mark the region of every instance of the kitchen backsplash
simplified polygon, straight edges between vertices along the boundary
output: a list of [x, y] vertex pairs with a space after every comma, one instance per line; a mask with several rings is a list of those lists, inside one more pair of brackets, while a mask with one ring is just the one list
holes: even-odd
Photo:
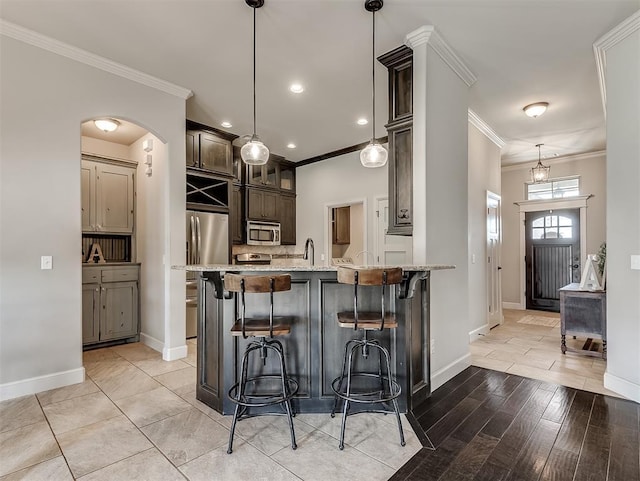
[[[303, 250], [296, 247], [298, 246], [263, 246], [241, 245], [234, 245], [232, 248], [232, 254], [234, 259], [237, 254], [248, 253], [255, 253], [268, 254], [272, 255], [272, 260], [270, 264], [280, 266], [304, 266], [309, 265], [310, 261], [302, 258]], [[316, 265], [318, 260], [316, 257]]]

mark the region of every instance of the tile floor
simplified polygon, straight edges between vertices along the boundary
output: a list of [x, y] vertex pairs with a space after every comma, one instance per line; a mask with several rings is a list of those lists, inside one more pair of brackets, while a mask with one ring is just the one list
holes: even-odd
[[[569, 352], [563, 355], [560, 349], [560, 337], [559, 314], [550, 312], [504, 309], [504, 323], [492, 329], [489, 334], [470, 344], [471, 364], [475, 366], [545, 381], [597, 393], [620, 397], [619, 395], [605, 388], [603, 384], [603, 378], [607, 362], [600, 357], [591, 357]], [[557, 326], [549, 326], [519, 323], [526, 316], [535, 316], [557, 320]], [[569, 347], [580, 348], [584, 343], [584, 339], [573, 339], [569, 337], [566, 342]]]
[[233, 455], [225, 454], [231, 418], [220, 415], [195, 399], [196, 354], [195, 341], [188, 341], [189, 355], [183, 360], [164, 362], [158, 352], [138, 343], [84, 352], [87, 380], [83, 383], [0, 403], [0, 480], [108, 481], [129, 480], [169, 481], [178, 480], [386, 480], [421, 449], [421, 445], [403, 416], [407, 444], [403, 449], [397, 441], [397, 427], [392, 416], [362, 414], [348, 419], [345, 451], [338, 450], [340, 416], [298, 414], [294, 420], [298, 445], [296, 452], [289, 447], [288, 428], [285, 417], [260, 417], [240, 422], [237, 427]]

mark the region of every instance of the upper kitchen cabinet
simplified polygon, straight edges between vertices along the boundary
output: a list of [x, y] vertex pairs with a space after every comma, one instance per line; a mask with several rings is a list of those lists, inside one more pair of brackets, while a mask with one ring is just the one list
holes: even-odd
[[413, 122], [412, 113], [412, 50], [408, 47], [402, 46], [381, 56], [377, 59], [388, 69], [389, 83], [389, 122], [386, 126], [388, 133], [389, 144], [388, 171], [389, 217], [388, 234], [403, 235], [412, 235], [413, 219], [412, 199], [413, 195], [412, 166], [412, 126]]
[[295, 165], [290, 162], [285, 160], [280, 163], [280, 190], [286, 191], [295, 192]]
[[279, 194], [274, 191], [266, 190], [255, 188], [246, 188], [246, 197], [247, 201], [246, 206], [247, 220], [270, 221], [278, 221], [279, 219], [278, 211], [279, 201], [278, 203]]
[[134, 229], [135, 163], [104, 159], [83, 154], [81, 170], [81, 189], [82, 231], [87, 233], [126, 234], [132, 234]]
[[270, 154], [268, 162], [263, 165], [249, 165], [247, 168], [247, 183], [251, 185], [264, 187], [279, 188], [280, 176], [280, 168], [279, 159], [283, 159], [282, 158], [273, 154]]
[[233, 153], [231, 143], [237, 136], [199, 123], [187, 120], [186, 127], [186, 166], [189, 168], [194, 168], [225, 175], [233, 176]]
[[279, 206], [278, 207], [279, 221], [281, 225], [281, 245], [296, 245], [296, 198], [295, 194], [286, 194], [284, 193], [278, 197]]

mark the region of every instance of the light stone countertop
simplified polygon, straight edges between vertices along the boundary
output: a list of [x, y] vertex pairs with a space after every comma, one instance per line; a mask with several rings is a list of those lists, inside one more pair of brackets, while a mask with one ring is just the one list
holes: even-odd
[[[241, 272], [305, 272], [330, 272], [337, 271], [338, 266], [323, 266], [325, 265], [306, 266], [294, 265], [296, 266], [276, 265], [239, 265], [217, 264], [209, 264], [207, 265], [174, 265], [171, 269], [201, 272]], [[455, 269], [456, 265], [434, 264], [428, 264], [426, 265], [409, 265], [387, 266], [365, 266], [347, 265], [343, 267], [364, 268], [380, 268], [384, 267], [391, 268], [399, 267], [408, 272], [441, 270], [450, 269]]]

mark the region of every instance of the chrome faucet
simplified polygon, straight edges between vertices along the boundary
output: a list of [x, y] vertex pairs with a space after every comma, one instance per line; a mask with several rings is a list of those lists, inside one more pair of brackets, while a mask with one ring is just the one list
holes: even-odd
[[372, 264], [376, 263], [375, 262], [375, 257], [372, 253], [367, 250], [363, 250], [355, 254], [354, 258], [357, 259], [360, 255], [364, 254], [363, 261], [364, 259], [364, 265], [367, 266], [369, 265], [369, 257], [367, 256], [371, 255], [372, 259]]
[[310, 264], [312, 267], [314, 264], [314, 243], [312, 239], [311, 238], [307, 238], [305, 242], [304, 252], [303, 259], [307, 260], [308, 258], [309, 260], [309, 247], [311, 247], [311, 251]]

